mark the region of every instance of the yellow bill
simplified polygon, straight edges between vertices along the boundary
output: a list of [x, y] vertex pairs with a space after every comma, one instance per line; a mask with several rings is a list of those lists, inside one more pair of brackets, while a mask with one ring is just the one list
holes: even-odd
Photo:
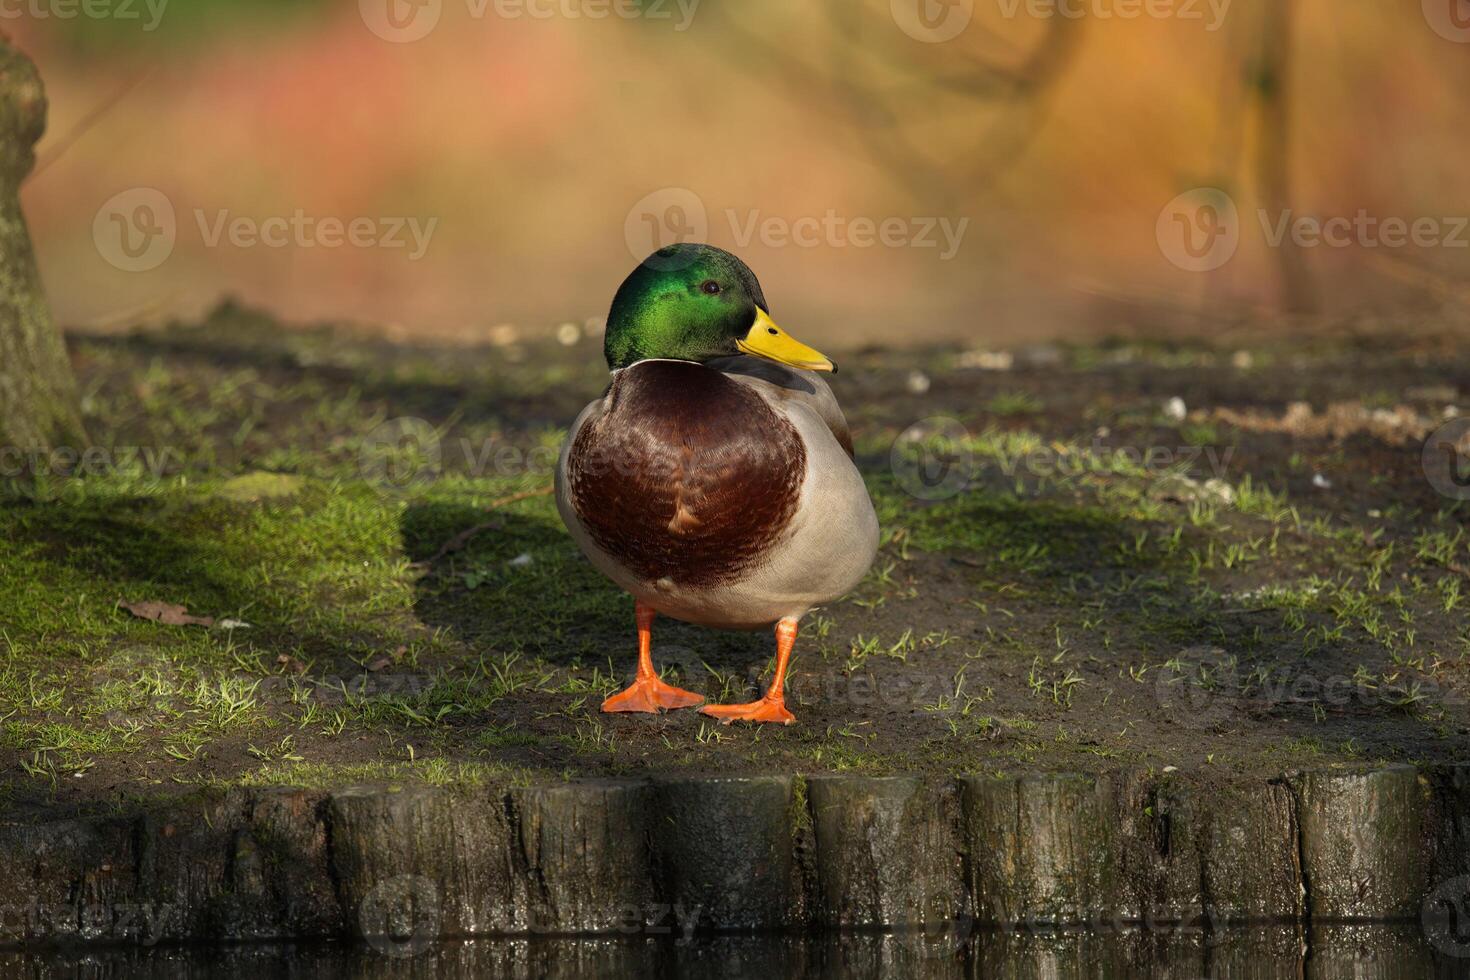
[[775, 324], [764, 310], [757, 308], [756, 320], [744, 338], [737, 341], [737, 347], [742, 353], [762, 357], [797, 368], [821, 372], [836, 372], [836, 366], [830, 359], [816, 350], [796, 340]]

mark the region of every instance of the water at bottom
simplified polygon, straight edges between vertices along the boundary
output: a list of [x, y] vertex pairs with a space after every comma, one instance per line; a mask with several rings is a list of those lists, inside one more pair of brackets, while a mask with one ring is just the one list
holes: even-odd
[[1416, 924], [1253, 927], [1207, 933], [1189, 930], [1017, 931], [943, 929], [899, 934], [850, 933], [792, 936], [476, 939], [464, 941], [282, 944], [187, 947], [58, 948], [0, 952], [0, 977], [189, 980], [212, 978], [447, 978], [488, 977], [533, 980], [591, 977], [744, 978], [764, 980], [884, 977], [1031, 978], [1050, 980], [1150, 977], [1183, 978], [1413, 980], [1470, 976], [1470, 935], [1450, 931], [1428, 935]]

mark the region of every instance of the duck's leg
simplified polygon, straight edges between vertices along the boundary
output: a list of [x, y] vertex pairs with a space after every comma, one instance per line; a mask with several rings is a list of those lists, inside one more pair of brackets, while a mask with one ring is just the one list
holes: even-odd
[[784, 682], [790, 655], [798, 633], [798, 621], [794, 618], [787, 618], [778, 622], [775, 628], [777, 643], [777, 662], [774, 677], [766, 693], [761, 699], [751, 703], [734, 705], [709, 705], [701, 708], [701, 713], [720, 719], [725, 725], [737, 720], [790, 724], [794, 723], [796, 719], [784, 705]]
[[662, 681], [653, 667], [651, 655], [651, 628], [657, 612], [651, 607], [635, 599], [635, 611], [638, 633], [639, 658], [636, 677], [632, 685], [623, 691], [606, 699], [602, 705], [602, 712], [656, 712], [661, 709], [673, 709], [693, 706], [704, 700], [702, 696], [677, 688]]

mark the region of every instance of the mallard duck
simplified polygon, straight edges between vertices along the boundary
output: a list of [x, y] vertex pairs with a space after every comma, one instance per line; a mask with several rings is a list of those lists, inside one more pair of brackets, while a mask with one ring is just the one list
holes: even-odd
[[752, 703], [704, 706], [701, 711], [720, 720], [791, 724], [795, 719], [783, 700], [787, 668], [803, 615], [849, 592], [875, 559], [879, 524], [854, 458], [848, 426], [823, 373], [837, 371], [832, 361], [774, 324], [757, 278], [737, 256], [706, 244], [679, 244], [660, 249], [641, 263], [617, 289], [608, 318], [604, 351], [613, 378], [604, 395], [587, 406], [573, 423], [556, 468], [558, 510], [578, 546], [601, 572], [634, 597], [638, 645], [638, 667], [632, 685], [602, 702], [603, 712], [650, 712], [695, 706], [704, 698], [664, 682], [652, 666], [651, 629], [657, 614], [708, 627], [749, 630], [774, 627], [777, 657], [774, 676], [764, 696]]

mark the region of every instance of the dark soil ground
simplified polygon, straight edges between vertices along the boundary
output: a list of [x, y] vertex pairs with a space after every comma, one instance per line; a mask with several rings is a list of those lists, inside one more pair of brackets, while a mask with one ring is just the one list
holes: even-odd
[[[1446, 344], [1362, 340], [1213, 347], [1126, 343], [1013, 351], [849, 352], [835, 381], [884, 530], [880, 559], [858, 591], [805, 621], [787, 695], [799, 722], [792, 727], [724, 727], [689, 710], [656, 716], [603, 716], [597, 706], [633, 669], [632, 604], [577, 554], [544, 492], [565, 425], [606, 383], [598, 336], [464, 349], [397, 348], [337, 328], [285, 331], [264, 317], [226, 305], [204, 324], [122, 336], [71, 339], [94, 447], [70, 476], [63, 458], [36, 482], [9, 481], [0, 516], [0, 807], [119, 805], [138, 797], [240, 783], [324, 784], [407, 777], [447, 783], [663, 773], [1091, 771], [1130, 766], [1253, 776], [1303, 768], [1464, 759], [1470, 746], [1467, 506], [1434, 490], [1420, 461], [1426, 438], [1453, 410], [1470, 411], [1470, 357]], [[773, 667], [770, 635], [719, 633], [660, 620], [654, 657], [671, 678], [720, 702], [751, 696]], [[142, 620], [121, 604], [175, 603], [214, 625]]]

